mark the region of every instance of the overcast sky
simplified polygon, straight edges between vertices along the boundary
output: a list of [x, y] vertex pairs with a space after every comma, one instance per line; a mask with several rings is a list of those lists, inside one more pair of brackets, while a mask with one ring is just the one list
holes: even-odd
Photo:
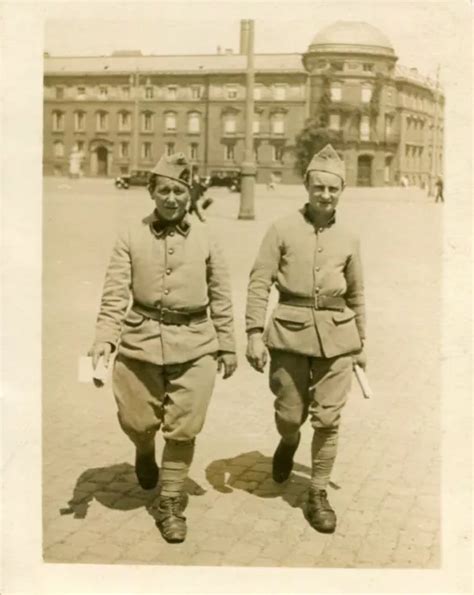
[[437, 64], [441, 64], [441, 77], [449, 61], [449, 55], [462, 50], [456, 46], [456, 14], [446, 2], [360, 2], [231, 2], [176, 2], [172, 3], [146, 2], [119, 3], [115, 2], [97, 2], [67, 3], [67, 9], [48, 12], [45, 28], [45, 50], [54, 55], [89, 55], [108, 54], [117, 49], [138, 49], [147, 54], [215, 53], [217, 46], [238, 50], [240, 18], [251, 18], [255, 19], [255, 51], [261, 53], [288, 52], [304, 52], [314, 36], [322, 28], [338, 20], [366, 21], [377, 27], [389, 37], [402, 65], [417, 67], [425, 75], [434, 76]]

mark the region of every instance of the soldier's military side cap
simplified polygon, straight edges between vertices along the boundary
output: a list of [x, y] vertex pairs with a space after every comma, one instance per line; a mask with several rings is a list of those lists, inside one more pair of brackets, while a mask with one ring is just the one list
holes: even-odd
[[169, 156], [163, 155], [154, 168], [150, 170], [150, 173], [176, 180], [190, 186], [191, 178], [191, 169], [184, 153], [175, 153]]
[[330, 173], [337, 175], [345, 182], [345, 167], [344, 163], [340, 158], [330, 143], [328, 144], [314, 155], [305, 172], [305, 179], [307, 179], [308, 174], [312, 171], [320, 171]]

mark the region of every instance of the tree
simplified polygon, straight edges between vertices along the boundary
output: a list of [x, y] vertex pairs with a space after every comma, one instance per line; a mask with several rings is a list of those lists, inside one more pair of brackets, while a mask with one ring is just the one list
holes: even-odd
[[300, 175], [304, 177], [305, 172], [313, 156], [327, 144], [331, 144], [336, 150], [342, 146], [342, 135], [341, 131], [335, 131], [321, 125], [320, 117], [307, 120], [304, 127], [296, 137], [295, 150], [295, 169]]

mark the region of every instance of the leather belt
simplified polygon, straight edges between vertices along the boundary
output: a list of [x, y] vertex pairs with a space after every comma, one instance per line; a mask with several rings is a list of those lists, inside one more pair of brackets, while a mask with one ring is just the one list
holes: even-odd
[[330, 310], [343, 311], [346, 306], [346, 300], [341, 296], [332, 296], [316, 295], [315, 298], [299, 296], [282, 292], [280, 292], [279, 299], [279, 303], [299, 307], [307, 307], [322, 310]]
[[177, 325], [188, 325], [193, 322], [204, 321], [208, 319], [207, 308], [201, 308], [197, 310], [186, 312], [168, 309], [161, 306], [153, 307], [144, 305], [135, 301], [132, 306], [133, 311], [147, 318], [161, 322], [162, 324]]

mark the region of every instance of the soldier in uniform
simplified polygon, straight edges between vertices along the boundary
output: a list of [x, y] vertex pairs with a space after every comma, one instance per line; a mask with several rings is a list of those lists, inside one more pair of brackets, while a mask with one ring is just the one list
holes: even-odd
[[[281, 438], [274, 454], [272, 471], [274, 481], [281, 483], [289, 478], [293, 465], [293, 458], [300, 440], [300, 428], [309, 415], [314, 431], [311, 450], [312, 475], [307, 510], [308, 522], [319, 532], [334, 532], [336, 525], [336, 515], [328, 501], [326, 489], [335, 460], [340, 418], [350, 387], [354, 361], [365, 368], [366, 360], [363, 348], [365, 335], [364, 290], [358, 238], [336, 223], [336, 208], [345, 183], [345, 166], [331, 145], [327, 145], [311, 159], [304, 178], [309, 201], [296, 212], [273, 223], [265, 235], [250, 275], [246, 313], [246, 328], [248, 336], [247, 359], [256, 370], [262, 372], [267, 360], [267, 347], [270, 355], [269, 385], [275, 397], [274, 405], [276, 426]], [[279, 293], [279, 301], [264, 331], [269, 293], [274, 283]]]
[[[154, 211], [143, 219], [132, 223], [118, 235], [106, 275], [94, 343], [90, 351], [95, 368], [101, 355], [107, 364], [111, 353], [117, 349], [113, 372], [113, 389], [118, 409], [119, 424], [136, 447], [135, 468], [138, 481], [143, 489], [153, 489], [159, 484], [159, 500], [157, 524], [165, 540], [172, 543], [184, 541], [186, 534], [186, 522], [183, 512], [187, 502], [184, 486], [193, 456], [195, 439], [203, 426], [217, 371], [223, 370], [223, 378], [229, 378], [237, 367], [229, 275], [220, 249], [204, 224], [187, 214], [190, 198], [190, 169], [184, 154], [161, 158], [151, 173], [148, 189], [155, 206]], [[155, 434], [161, 428], [165, 442], [160, 470], [155, 459]]]

